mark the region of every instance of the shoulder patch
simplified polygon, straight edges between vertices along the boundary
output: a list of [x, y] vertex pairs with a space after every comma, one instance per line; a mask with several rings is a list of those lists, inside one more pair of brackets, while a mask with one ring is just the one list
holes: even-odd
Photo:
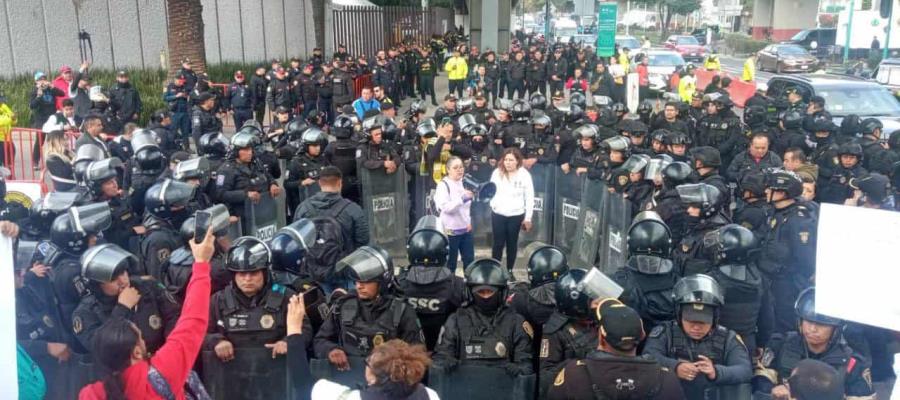
[[523, 321], [522, 326], [523, 329], [528, 336], [533, 339], [534, 335], [534, 332], [532, 327], [528, 321]]
[[663, 332], [664, 329], [662, 325], [658, 325], [652, 329], [649, 335], [649, 337], [657, 338], [661, 336]]
[[802, 244], [808, 244], [810, 232], [799, 232], [799, 238]]
[[162, 248], [157, 250], [157, 254], [156, 255], [159, 262], [163, 263], [167, 261], [169, 259], [170, 255], [170, 250], [167, 248]]
[[73, 319], [73, 330], [75, 334], [80, 334], [83, 329], [83, 324], [80, 316], [74, 316]]
[[549, 339], [544, 337], [541, 341], [540, 351], [539, 354], [539, 358], [545, 358], [549, 357]]
[[225, 176], [223, 175], [218, 175], [216, 178], [216, 185], [219, 186], [223, 186], [225, 181]]
[[554, 386], [561, 386], [564, 384], [565, 380], [565, 368], [563, 368], [557, 375], [554, 381]]

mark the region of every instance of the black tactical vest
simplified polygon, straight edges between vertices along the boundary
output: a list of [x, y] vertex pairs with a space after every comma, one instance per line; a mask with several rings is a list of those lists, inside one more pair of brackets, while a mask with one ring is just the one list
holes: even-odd
[[220, 318], [218, 322], [225, 332], [227, 339], [233, 343], [235, 347], [256, 346], [268, 343], [272, 343], [283, 338], [286, 324], [286, 314], [282, 307], [286, 295], [284, 286], [273, 284], [268, 289], [266, 296], [253, 307], [248, 309], [243, 307], [236, 297], [235, 288], [228, 288], [222, 291], [222, 295], [219, 299]]
[[717, 325], [708, 336], [698, 343], [686, 335], [676, 321], [669, 321], [667, 331], [669, 335], [669, 344], [670, 348], [668, 353], [669, 357], [686, 360], [697, 361], [699, 355], [703, 355], [713, 361], [714, 365], [723, 364], [726, 354], [726, 347], [729, 331], [721, 325]]
[[719, 323], [744, 336], [748, 336], [757, 332], [757, 323], [762, 296], [762, 281], [758, 271], [746, 265], [723, 265], [715, 268], [710, 275], [720, 284], [725, 296], [725, 303], [720, 310], [720, 316]]
[[592, 324], [588, 326], [584, 326], [573, 321], [559, 313], [554, 313], [543, 328], [544, 340], [549, 336], [555, 334], [560, 338], [564, 349], [563, 359], [567, 360], [584, 358], [590, 353], [596, 350], [598, 341], [598, 328]]
[[503, 337], [499, 329], [503, 324], [505, 318], [511, 318], [515, 315], [509, 308], [502, 308], [492, 319], [482, 315], [472, 307], [466, 307], [458, 311], [458, 325], [460, 345], [459, 350], [459, 360], [466, 360], [493, 361], [504, 364], [508, 360], [513, 344], [510, 338]]
[[402, 300], [394, 298], [390, 299], [391, 304], [373, 321], [364, 321], [361, 317], [359, 310], [360, 306], [358, 297], [346, 297], [339, 306], [338, 317], [341, 325], [340, 344], [349, 356], [367, 356], [375, 346], [387, 341], [398, 337], [400, 324], [407, 305]]
[[[778, 358], [777, 372], [784, 380], [791, 375], [793, 370], [799, 362], [810, 357], [804, 339], [796, 332], [788, 332]], [[830, 365], [837, 370], [842, 380], [848, 372], [847, 369], [851, 356], [851, 352], [850, 348], [842, 343], [832, 344], [824, 354], [816, 359]], [[834, 334], [840, 334], [836, 330]]]

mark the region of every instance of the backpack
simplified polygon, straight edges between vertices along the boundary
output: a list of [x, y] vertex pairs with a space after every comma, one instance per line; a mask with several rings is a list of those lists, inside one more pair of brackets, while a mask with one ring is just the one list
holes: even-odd
[[341, 224], [336, 219], [352, 201], [345, 199], [340, 199], [332, 209], [325, 211], [320, 215], [311, 218], [316, 230], [316, 241], [308, 250], [302, 261], [301, 269], [317, 282], [331, 282], [334, 277], [334, 267], [337, 262], [349, 253], [347, 243], [345, 243]]

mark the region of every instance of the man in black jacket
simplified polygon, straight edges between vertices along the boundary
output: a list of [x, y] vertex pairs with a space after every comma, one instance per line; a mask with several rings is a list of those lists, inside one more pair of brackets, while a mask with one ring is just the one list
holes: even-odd
[[293, 109], [294, 101], [291, 89], [291, 82], [287, 77], [286, 71], [282, 66], [275, 70], [274, 77], [269, 83], [266, 95], [266, 102], [270, 110], [273, 111], [278, 107], [284, 107], [290, 111]]
[[526, 89], [525, 84], [527, 64], [524, 60], [524, 55], [521, 51], [515, 54], [514, 59], [509, 62], [507, 69], [507, 80], [509, 91], [509, 97], [511, 98], [515, 95], [516, 98], [520, 99], [524, 97]]
[[528, 94], [529, 96], [538, 91], [542, 94], [546, 94], [547, 68], [540, 51], [535, 51], [528, 65], [528, 68], [526, 74], [526, 79], [528, 86]]
[[142, 111], [142, 104], [139, 92], [130, 84], [128, 73], [124, 70], [120, 70], [117, 74], [117, 83], [109, 92], [110, 107], [122, 125], [131, 122], [137, 122]]
[[255, 115], [255, 119], [262, 125], [264, 121], [266, 105], [267, 89], [269, 84], [265, 76], [266, 69], [264, 64], [259, 64], [255, 70], [255, 74], [251, 77], [249, 89], [253, 100], [253, 110]]
[[342, 235], [348, 253], [369, 243], [369, 230], [368, 221], [361, 207], [355, 203], [346, 200], [341, 196], [342, 184], [342, 173], [336, 166], [328, 166], [321, 169], [318, 181], [321, 191], [301, 203], [294, 213], [294, 221], [304, 218], [313, 218], [317, 216], [331, 215], [341, 227]]
[[298, 105], [302, 105], [303, 108], [301, 114], [300, 119], [305, 120], [310, 113], [317, 108], [317, 103], [318, 95], [315, 81], [312, 76], [313, 72], [313, 64], [307, 64], [303, 66], [301, 73], [295, 76], [292, 83], [293, 87], [294, 97]]
[[554, 51], [552, 58], [547, 63], [547, 74], [549, 78], [548, 80], [550, 85], [551, 93], [564, 89], [564, 86], [566, 81], [568, 69], [568, 62], [563, 56], [563, 48], [557, 47]]
[[253, 118], [253, 111], [255, 106], [253, 94], [246, 82], [243, 72], [239, 70], [234, 73], [234, 80], [228, 90], [224, 105], [227, 110], [232, 111], [235, 129], [239, 129], [244, 125], [244, 122]]

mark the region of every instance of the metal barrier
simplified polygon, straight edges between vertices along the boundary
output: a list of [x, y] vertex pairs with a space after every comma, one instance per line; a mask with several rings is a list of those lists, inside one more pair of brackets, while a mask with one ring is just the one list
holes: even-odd
[[354, 78], [354, 84], [353, 82], [354, 90], [354, 98], [359, 98], [361, 95], [362, 89], [366, 87], [372, 86], [372, 74], [367, 74], [363, 75]]
[[[40, 155], [44, 137], [43, 131], [37, 129], [21, 128], [12, 128], [7, 138], [3, 143], [3, 149], [4, 165], [10, 170], [11, 174], [8, 180], [25, 181], [38, 181], [41, 171], [44, 167], [43, 159]], [[39, 160], [34, 160], [35, 156], [39, 157]]]

